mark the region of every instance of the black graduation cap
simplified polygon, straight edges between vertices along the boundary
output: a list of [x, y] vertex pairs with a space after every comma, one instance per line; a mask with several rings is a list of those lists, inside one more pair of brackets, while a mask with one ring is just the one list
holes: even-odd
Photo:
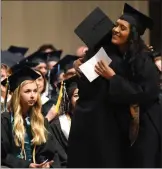
[[37, 66], [38, 64], [37, 63], [33, 63], [33, 62], [27, 60], [29, 59], [25, 58], [23, 59], [17, 64], [11, 67], [11, 69], [13, 73], [19, 70], [20, 69], [21, 69], [25, 66], [27, 66], [31, 68], [33, 68]]
[[47, 61], [47, 55], [46, 54], [39, 51], [37, 51], [35, 52], [30, 55], [26, 57], [26, 62], [30, 62], [34, 63], [38, 65], [38, 64], [43, 62], [44, 63], [48, 62]]
[[124, 19], [125, 20], [131, 24], [137, 27], [138, 33], [141, 35], [143, 35], [146, 29], [149, 28], [151, 30], [153, 27], [153, 20], [149, 17], [145, 15], [128, 4], [126, 2], [124, 5], [123, 15], [119, 18], [121, 19]]
[[69, 69], [73, 67], [73, 62], [78, 59], [78, 57], [74, 55], [68, 55], [64, 56], [59, 62], [56, 63], [58, 64], [54, 65], [53, 70], [52, 68], [51, 72], [54, 71], [62, 70], [67, 71], [65, 70]]
[[25, 47], [13, 46], [13, 45], [9, 47], [8, 50], [10, 52], [15, 54], [19, 54], [23, 56], [25, 55], [29, 48]]
[[63, 51], [61, 50], [55, 50], [57, 51], [48, 52], [50, 53], [45, 53], [47, 56], [47, 62], [52, 61], [56, 61], [57, 63], [60, 59], [61, 55]]
[[22, 56], [16, 55], [8, 51], [1, 51], [1, 64], [4, 64], [8, 66], [8, 67], [12, 67], [12, 66], [17, 64], [21, 61], [19, 60], [22, 60]]
[[113, 31], [111, 31], [114, 25], [113, 23], [105, 13], [98, 7], [97, 7], [84, 19], [74, 31], [79, 37], [88, 47], [89, 48], [93, 48], [99, 44], [102, 40], [104, 38], [109, 34], [112, 32]]
[[[9, 88], [12, 93], [23, 81], [28, 80], [36, 80], [40, 75], [33, 70], [26, 66], [21, 69], [17, 71], [8, 77], [9, 84]], [[7, 83], [7, 79], [6, 79], [2, 81], [1, 83], [4, 87]]]
[[50, 73], [50, 83], [53, 84], [53, 81], [57, 79], [58, 75], [63, 72], [65, 72], [69, 69], [73, 67], [73, 63], [77, 58], [78, 60], [78, 57], [74, 55], [67, 55], [65, 56], [58, 62], [54, 66]]

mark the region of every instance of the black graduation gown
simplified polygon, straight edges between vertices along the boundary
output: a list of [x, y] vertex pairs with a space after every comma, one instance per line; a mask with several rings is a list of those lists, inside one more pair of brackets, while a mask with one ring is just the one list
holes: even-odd
[[50, 124], [52, 133], [55, 137], [57, 139], [59, 147], [58, 145], [57, 149], [58, 148], [57, 150], [60, 158], [60, 162], [62, 167], [66, 167], [67, 163], [67, 153], [68, 141], [64, 135], [64, 133], [62, 131], [60, 121], [58, 117], [56, 117]]
[[[2, 113], [1, 118], [1, 125], [3, 129], [2, 131], [1, 140], [3, 140], [2, 146], [3, 144], [4, 148], [4, 149], [2, 149], [1, 153], [3, 153], [5, 149], [6, 156], [2, 156], [2, 165], [13, 168], [28, 168], [31, 162], [30, 162], [26, 160], [20, 159], [16, 157], [12, 154], [12, 143], [14, 143], [12, 135], [12, 128], [11, 121], [11, 117], [9, 112], [4, 112], [6, 113]], [[47, 120], [45, 120], [45, 126], [49, 133], [48, 139], [46, 143], [39, 146], [36, 146], [36, 151], [35, 158], [37, 163], [40, 163], [46, 160], [46, 159], [50, 160], [54, 160], [53, 167], [60, 167], [60, 164], [56, 148], [57, 145], [55, 140], [51, 133], [50, 127]]]
[[[113, 56], [111, 67], [115, 70], [116, 74], [112, 79], [106, 80], [100, 77], [91, 83], [86, 82], [85, 78], [79, 78], [79, 95], [80, 97], [77, 103], [73, 118], [69, 140], [68, 159], [68, 167], [105, 167], [109, 168], [127, 167], [152, 167], [159, 166], [160, 156], [160, 146], [161, 126], [160, 121], [162, 112], [159, 105], [158, 96], [159, 91], [158, 82], [158, 75], [155, 66], [150, 57], [147, 53], [144, 53], [132, 62], [136, 64], [135, 71], [135, 75], [130, 76], [131, 70], [126, 68], [128, 64], [126, 60], [123, 62]], [[131, 104], [139, 104], [140, 108], [140, 127], [138, 139], [132, 147], [129, 147], [130, 143], [128, 139], [129, 133], [129, 127], [131, 118], [129, 108]]]
[[109, 88], [110, 93], [109, 97], [110, 97], [112, 102], [116, 103], [125, 104], [138, 104], [140, 107], [140, 125], [138, 137], [134, 145], [130, 149], [130, 155], [131, 167], [136, 168], [140, 167], [141, 168], [149, 168], [160, 167], [161, 159], [162, 161], [161, 154], [161, 136], [162, 132], [161, 129], [162, 111], [158, 97], [159, 93], [159, 77], [158, 72], [154, 63], [147, 53], [141, 53], [140, 57], [135, 59], [134, 63], [136, 64], [135, 70], [135, 74], [133, 79], [125, 77], [121, 77], [117, 75], [113, 77], [110, 81], [110, 90]]
[[[84, 76], [78, 79], [79, 99], [76, 104], [72, 121], [70, 133], [69, 138], [68, 157], [68, 161], [67, 166], [71, 168], [71, 167], [82, 168], [114, 168], [127, 167], [129, 162], [127, 159], [129, 147], [128, 131], [130, 118], [130, 114], [128, 112], [128, 108], [122, 109], [121, 107], [116, 110], [117, 107], [111, 104], [108, 97], [109, 89], [109, 81], [101, 77], [98, 78], [91, 83], [90, 83]], [[110, 66], [118, 73], [124, 74], [125, 72], [122, 66], [123, 63], [121, 58], [117, 56], [113, 56], [113, 61]], [[124, 122], [120, 123], [116, 116], [118, 112], [122, 114], [122, 119], [124, 119]]]

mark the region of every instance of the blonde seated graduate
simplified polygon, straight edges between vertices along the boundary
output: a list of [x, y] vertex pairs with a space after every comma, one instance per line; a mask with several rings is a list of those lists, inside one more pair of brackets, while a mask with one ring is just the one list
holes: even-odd
[[[25, 67], [8, 77], [9, 87], [12, 94], [11, 101], [9, 107], [10, 112], [4, 112], [1, 117], [1, 141], [2, 141], [1, 145], [3, 148], [1, 152], [4, 155], [1, 157], [2, 165], [12, 168], [42, 168], [59, 167], [59, 163], [57, 160], [56, 143], [50, 131], [49, 125], [47, 120], [45, 120], [41, 112], [41, 103], [37, 85], [35, 81], [40, 75], [33, 70], [27, 67]], [[7, 82], [6, 78], [2, 83], [3, 84]]]

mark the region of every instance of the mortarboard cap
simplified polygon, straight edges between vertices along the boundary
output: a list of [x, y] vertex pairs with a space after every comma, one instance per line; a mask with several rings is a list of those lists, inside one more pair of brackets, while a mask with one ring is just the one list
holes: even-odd
[[53, 51], [49, 53], [45, 53], [47, 56], [47, 62], [52, 61], [59, 61], [62, 53], [62, 50], [56, 50], [58, 51]]
[[[28, 80], [36, 80], [40, 75], [33, 70], [26, 66], [21, 69], [17, 71], [13, 74], [8, 77], [9, 84], [9, 88], [12, 93], [23, 81]], [[7, 81], [7, 79], [4, 80], [0, 83], [4, 86], [6, 85]]]
[[22, 60], [22, 56], [16, 55], [8, 51], [1, 51], [1, 64], [4, 64], [8, 66], [8, 67], [12, 67], [12, 66], [17, 64], [21, 61], [19, 60]]
[[63, 57], [60, 61], [56, 63], [51, 71], [50, 76], [50, 83], [52, 84], [54, 79], [57, 79], [58, 75], [63, 72], [65, 72], [69, 69], [73, 67], [73, 62], [78, 59], [78, 57], [73, 55], [67, 55]]
[[78, 57], [74, 55], [67, 55], [65, 56], [58, 62], [57, 63], [53, 68], [52, 70], [56, 70], [59, 66], [59, 70], [67, 70], [69, 67], [69, 69], [73, 67], [73, 62], [78, 59]]
[[63, 58], [67, 58], [66, 61], [67, 61], [65, 65], [64, 66], [64, 70], [65, 72], [69, 69], [73, 68], [73, 65], [74, 61], [78, 59], [80, 57], [73, 55], [67, 55]]
[[8, 51], [15, 54], [19, 54], [23, 56], [25, 55], [29, 48], [23, 47], [14, 46], [10, 46], [8, 49]]
[[88, 47], [89, 48], [93, 48], [97, 46], [102, 40], [104, 38], [110, 33], [114, 25], [113, 23], [108, 17], [101, 9], [97, 7], [84, 19], [74, 31], [79, 37]]
[[139, 35], [143, 35], [146, 29], [149, 28], [151, 30], [153, 27], [153, 20], [149, 17], [145, 15], [128, 4], [126, 2], [124, 5], [123, 15], [119, 18], [122, 19], [123, 19], [130, 23], [130, 24], [136, 26], [137, 28], [137, 32], [138, 30]]
[[42, 52], [37, 51], [35, 52], [30, 55], [26, 57], [26, 62], [30, 62], [34, 63], [38, 65], [38, 64], [43, 62], [44, 63], [48, 62], [47, 61], [47, 57], [46, 53], [42, 53]]
[[37, 66], [37, 63], [29, 62], [27, 58], [22, 59], [18, 64], [17, 64], [11, 67], [11, 69], [13, 73], [19, 70], [20, 69], [21, 69], [25, 66], [27, 66], [31, 68], [33, 68]]

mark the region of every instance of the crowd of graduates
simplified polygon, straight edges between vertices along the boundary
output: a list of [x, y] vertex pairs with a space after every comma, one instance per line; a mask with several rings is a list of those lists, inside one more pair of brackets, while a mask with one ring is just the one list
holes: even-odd
[[[66, 53], [63, 57], [63, 49], [57, 49], [53, 44], [44, 44], [27, 57], [26, 54], [29, 48], [12, 45], [6, 50], [1, 51], [1, 167], [14, 168], [57, 168], [61, 167], [78, 168], [100, 168], [158, 168], [162, 167], [162, 84], [162, 60], [161, 52], [156, 50], [150, 45], [146, 45], [142, 37], [146, 29], [152, 30], [154, 23], [152, 19], [125, 2], [123, 9], [123, 14], [114, 22], [98, 7], [93, 10], [77, 27], [74, 31], [77, 35], [86, 45], [77, 48], [75, 55]], [[95, 55], [102, 46], [112, 61], [108, 66], [104, 60], [100, 60], [95, 66], [95, 72], [100, 76], [90, 83], [79, 67]]]

